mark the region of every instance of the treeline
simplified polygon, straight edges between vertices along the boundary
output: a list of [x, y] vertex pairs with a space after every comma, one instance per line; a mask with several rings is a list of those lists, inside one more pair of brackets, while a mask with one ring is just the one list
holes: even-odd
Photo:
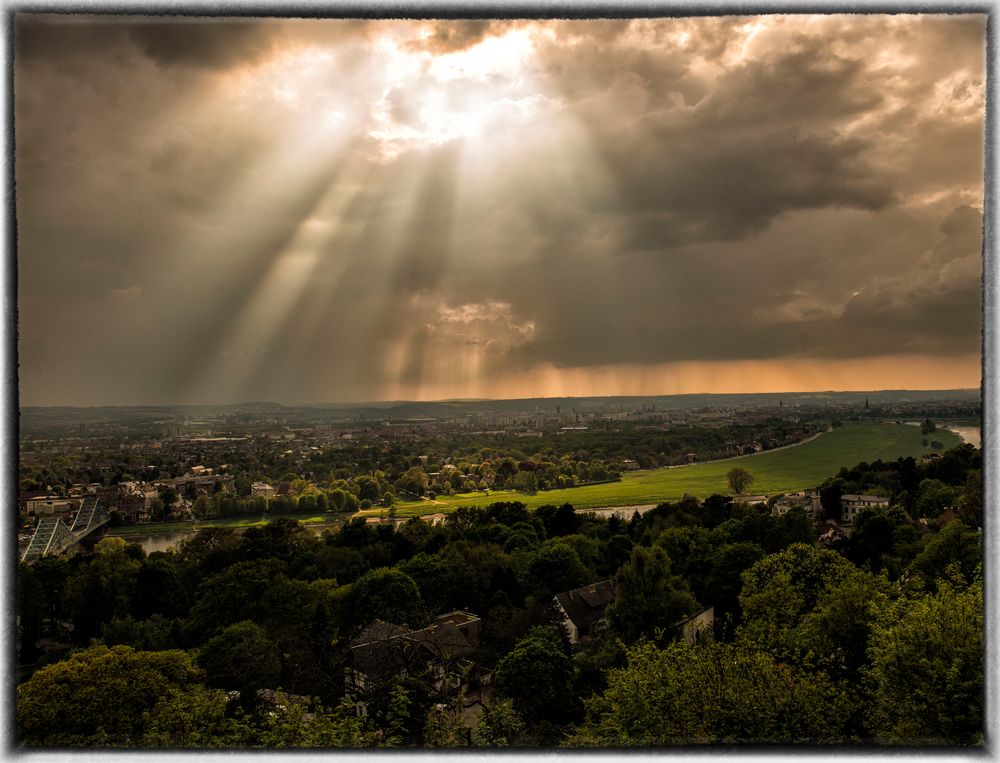
[[[180, 476], [193, 466], [223, 467], [248, 484], [255, 479], [270, 482], [304, 478], [326, 489], [338, 480], [352, 481], [363, 475], [385, 474], [395, 492], [465, 492], [484, 488], [538, 490], [617, 478], [624, 460], [632, 460], [643, 469], [686, 463], [691, 453], [700, 461], [740, 454], [758, 442], [764, 450], [798, 441], [817, 429], [816, 422], [793, 423], [776, 418], [753, 424], [733, 424], [717, 427], [682, 425], [666, 430], [616, 422], [613, 429], [597, 426], [585, 432], [548, 433], [528, 439], [510, 434], [428, 434], [386, 439], [373, 432], [308, 454], [287, 452], [287, 445], [264, 439], [244, 440], [238, 445], [208, 449], [184, 459], [172, 459], [169, 453], [122, 454], [117, 447], [71, 455], [54, 455], [44, 463], [20, 464], [19, 485], [24, 490], [47, 489], [63, 493], [74, 483], [116, 484], [128, 480], [165, 480]], [[406, 474], [415, 467], [431, 478], [414, 480]], [[452, 474], [445, 467], [449, 463], [457, 468]]]
[[[27, 679], [18, 686], [17, 733], [21, 745], [109, 747], [639, 745], [748, 742], [975, 744], [982, 742], [983, 628], [980, 532], [961, 521], [916, 523], [899, 508], [864, 512], [850, 538], [834, 549], [819, 546], [816, 526], [797, 510], [778, 518], [720, 495], [701, 501], [689, 497], [626, 520], [577, 513], [570, 504], [528, 512], [519, 502], [456, 511], [436, 526], [414, 519], [397, 527], [355, 521], [317, 538], [293, 520], [278, 520], [238, 534], [226, 528], [201, 531], [176, 552], [147, 554], [115, 537], [100, 541], [92, 554], [19, 566], [17, 582], [20, 658]], [[345, 675], [350, 641], [374, 619], [418, 628], [454, 609], [482, 618], [473, 664], [490, 693], [478, 724], [463, 732], [461, 697], [438, 688], [431, 673], [404, 674], [367, 688], [365, 716], [358, 717], [347, 694]], [[571, 650], [551, 605], [554, 593], [611, 578], [617, 593], [606, 624], [578, 651]], [[677, 642], [675, 623], [707, 606], [715, 607], [716, 633], [706, 644]], [[67, 657], [42, 651], [45, 641], [68, 636], [77, 649]], [[969, 481], [975, 460], [965, 459], [965, 473], [948, 473], [956, 485]]]

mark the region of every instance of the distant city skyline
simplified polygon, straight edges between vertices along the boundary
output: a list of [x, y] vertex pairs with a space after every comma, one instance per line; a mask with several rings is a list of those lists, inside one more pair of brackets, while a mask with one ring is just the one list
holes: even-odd
[[578, 21], [382, 21], [271, 19], [208, 20], [18, 13], [13, 27], [19, 391], [24, 406], [226, 403], [260, 399], [288, 404], [405, 400], [977, 388], [981, 383], [982, 237], [986, 15], [786, 15]]

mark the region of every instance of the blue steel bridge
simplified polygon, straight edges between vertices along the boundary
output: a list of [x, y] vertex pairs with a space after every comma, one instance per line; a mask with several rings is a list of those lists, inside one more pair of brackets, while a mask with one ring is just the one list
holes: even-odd
[[30, 542], [20, 558], [22, 562], [32, 563], [45, 556], [62, 554], [107, 523], [110, 518], [108, 511], [96, 496], [87, 496], [83, 501], [71, 524], [67, 525], [61, 517], [43, 517], [39, 519]]

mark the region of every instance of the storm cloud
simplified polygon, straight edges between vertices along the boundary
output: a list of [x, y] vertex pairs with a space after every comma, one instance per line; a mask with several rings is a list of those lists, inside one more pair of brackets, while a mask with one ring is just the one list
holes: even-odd
[[970, 15], [749, 16], [587, 21], [378, 21], [18, 15], [15, 20], [14, 98], [20, 388], [23, 404], [268, 400], [291, 402], [523, 394], [536, 379], [541, 393], [573, 394], [581, 379], [598, 379], [579, 394], [634, 392], [627, 375], [645, 378], [643, 391], [680, 391], [670, 369], [746, 363], [803, 368], [810, 362], [939, 367], [944, 387], [959, 367], [976, 383], [981, 327], [985, 16]]

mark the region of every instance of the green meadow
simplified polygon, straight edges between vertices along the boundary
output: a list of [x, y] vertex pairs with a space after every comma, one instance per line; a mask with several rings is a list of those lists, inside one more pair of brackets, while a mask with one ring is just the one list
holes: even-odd
[[[521, 501], [531, 509], [546, 504], [572, 503], [578, 509], [648, 504], [678, 499], [687, 494], [703, 499], [714, 493], [727, 494], [729, 490], [726, 473], [736, 465], [745, 468], [756, 477], [749, 491], [755, 494], [776, 494], [814, 487], [846, 466], [878, 460], [888, 461], [907, 456], [919, 457], [932, 451], [923, 445], [919, 426], [893, 423], [857, 423], [836, 428], [800, 445], [726, 460], [627, 473], [620, 482], [538, 492], [532, 495], [511, 491], [501, 491], [445, 496], [433, 501], [403, 501], [396, 504], [397, 515], [403, 517], [450, 511], [461, 506], [484, 506], [497, 501]], [[952, 432], [938, 429], [929, 439], [938, 441], [947, 449], [960, 444], [960, 438]], [[360, 513], [377, 516], [386, 512], [383, 508]]]

